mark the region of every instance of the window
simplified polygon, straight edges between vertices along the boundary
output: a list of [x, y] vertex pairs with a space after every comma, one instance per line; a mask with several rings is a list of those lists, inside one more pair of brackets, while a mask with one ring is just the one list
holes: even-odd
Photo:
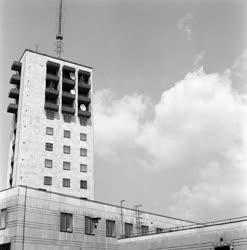
[[44, 178], [44, 185], [52, 185], [52, 177], [46, 176]]
[[161, 228], [156, 228], [156, 233], [162, 233], [163, 231], [163, 229]]
[[83, 189], [87, 189], [87, 181], [83, 180], [81, 180], [80, 183], [80, 188]]
[[87, 149], [83, 148], [80, 148], [80, 156], [87, 156]]
[[64, 178], [63, 179], [63, 187], [70, 187], [70, 179]]
[[71, 138], [71, 131], [67, 130], [64, 130], [64, 138]]
[[46, 134], [49, 135], [53, 135], [53, 128], [51, 127], [46, 127]]
[[71, 115], [65, 114], [63, 115], [64, 121], [64, 122], [69, 123], [71, 123], [72, 119]]
[[143, 235], [147, 235], [149, 231], [149, 227], [145, 225], [141, 225], [141, 234]]
[[85, 234], [91, 235], [95, 235], [93, 233], [93, 228], [94, 224], [92, 218], [88, 217], [85, 217]]
[[64, 146], [63, 148], [63, 152], [66, 154], [70, 154], [70, 146]]
[[125, 223], [125, 237], [128, 238], [132, 236], [133, 234], [133, 224], [129, 223]]
[[80, 164], [80, 172], [87, 172], [87, 164]]
[[73, 231], [73, 215], [68, 213], [61, 213], [60, 216], [60, 231], [63, 232], [67, 232], [72, 233]]
[[83, 133], [80, 133], [80, 140], [83, 141], [87, 141], [87, 134]]
[[1, 209], [0, 212], [0, 229], [5, 229], [6, 227], [7, 213], [7, 209]]
[[52, 160], [48, 159], [45, 159], [45, 167], [48, 168], [52, 168]]
[[63, 169], [66, 170], [70, 170], [70, 162], [64, 161], [63, 164]]
[[51, 143], [46, 143], [45, 146], [46, 151], [53, 151], [53, 144]]
[[111, 220], [106, 220], [106, 236], [109, 237], [116, 237], [116, 230], [115, 221]]
[[54, 112], [50, 111], [46, 111], [46, 115], [47, 119], [52, 120], [54, 120], [54, 115], [55, 117]]

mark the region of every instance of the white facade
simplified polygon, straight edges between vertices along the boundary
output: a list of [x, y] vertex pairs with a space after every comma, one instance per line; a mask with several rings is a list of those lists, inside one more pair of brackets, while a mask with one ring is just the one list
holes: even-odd
[[[93, 116], [90, 103], [88, 107], [91, 113], [90, 118], [78, 117], [78, 74], [79, 70], [90, 74], [89, 83], [91, 88], [87, 98], [90, 99], [92, 95], [92, 69], [87, 67], [26, 50], [23, 55], [20, 61], [22, 63], [21, 70], [21, 77], [19, 87], [19, 94], [18, 109], [16, 114], [13, 119], [13, 133], [11, 137], [11, 144], [9, 157], [8, 176], [8, 187], [22, 185], [45, 189], [50, 191], [68, 194], [90, 199], [94, 199], [94, 180], [93, 157]], [[47, 81], [47, 62], [59, 64], [58, 76], [59, 80], [57, 87], [58, 95], [56, 103], [58, 107], [58, 112], [54, 112], [54, 120], [47, 119], [47, 112], [53, 112], [45, 109]], [[64, 114], [72, 118], [71, 122], [65, 122], [62, 111], [63, 79], [63, 70], [64, 66], [74, 68], [75, 85], [73, 94], [75, 93], [73, 104], [75, 115]], [[53, 143], [53, 150], [48, 152], [46, 148], [46, 143]], [[52, 177], [50, 185], [45, 185], [44, 177]], [[70, 179], [69, 187], [63, 186], [63, 179]], [[63, 162], [70, 162], [69, 170], [65, 170], [63, 166]], [[64, 138], [64, 130], [70, 131], [70, 138]], [[80, 133], [87, 134], [86, 142], [80, 138]], [[45, 160], [52, 160], [52, 166], [46, 167]], [[64, 153], [64, 146], [70, 146], [70, 153]], [[87, 156], [80, 155], [81, 148], [87, 151]], [[47, 128], [52, 128], [53, 134], [51, 135], [47, 134]], [[81, 181], [86, 181], [86, 187], [81, 188]], [[81, 171], [80, 164], [85, 164], [83, 172]], [[85, 165], [88, 166], [85, 173]], [[12, 177], [12, 183], [9, 182]], [[79, 121], [82, 119], [83, 123]], [[16, 132], [14, 132], [16, 126]]]

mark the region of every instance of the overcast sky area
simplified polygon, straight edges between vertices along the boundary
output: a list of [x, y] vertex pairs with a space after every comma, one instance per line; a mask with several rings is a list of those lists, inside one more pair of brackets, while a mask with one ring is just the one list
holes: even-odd
[[[64, 48], [62, 58], [93, 67], [95, 134], [95, 176], [96, 200], [118, 204], [125, 198], [124, 206], [132, 207], [136, 204], [142, 204], [144, 210], [196, 221], [206, 221], [247, 215], [247, 47], [246, 20], [247, 2], [243, 0], [152, 0], [64, 0], [64, 18], [63, 22]], [[0, 0], [0, 7], [0, 136], [0, 187], [5, 188], [6, 171], [9, 145], [10, 126], [12, 115], [6, 112], [10, 87], [9, 80], [12, 73], [10, 69], [12, 62], [19, 59], [25, 48], [34, 49], [38, 43], [38, 51], [55, 56], [55, 36], [57, 31], [58, 1], [52, 0]]]

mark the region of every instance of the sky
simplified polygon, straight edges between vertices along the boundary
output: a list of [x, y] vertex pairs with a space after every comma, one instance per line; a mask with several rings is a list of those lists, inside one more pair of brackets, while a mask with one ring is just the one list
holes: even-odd
[[[136, 204], [142, 204], [142, 209], [166, 215], [200, 222], [247, 215], [247, 51], [246, 18], [247, 4], [245, 0], [150, 0], [64, 0], [64, 13], [63, 24], [64, 44], [62, 58], [93, 67], [93, 85], [94, 89], [93, 108], [95, 119], [95, 199], [119, 205], [121, 200], [125, 200], [124, 206], [132, 207]], [[57, 30], [58, 0], [0, 0], [0, 7], [0, 173], [0, 187], [5, 188], [11, 117], [6, 111], [8, 103], [9, 80], [12, 73], [10, 69], [12, 62], [19, 59], [24, 49], [36, 49], [40, 52], [55, 56], [55, 37]]]

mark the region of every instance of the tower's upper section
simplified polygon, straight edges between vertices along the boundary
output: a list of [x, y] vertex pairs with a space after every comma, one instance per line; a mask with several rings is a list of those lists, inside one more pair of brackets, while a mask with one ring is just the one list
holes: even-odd
[[94, 193], [93, 152], [93, 125], [91, 99], [92, 97], [92, 68], [31, 51], [26, 50], [23, 54], [19, 62], [14, 62], [11, 69], [17, 72], [11, 78], [10, 83], [16, 86], [10, 90], [9, 97], [14, 99], [14, 103], [10, 103], [7, 111], [14, 114], [13, 125], [13, 132], [11, 140], [9, 163], [8, 180], [9, 186], [22, 185], [26, 185], [74, 195], [78, 195], [85, 198], [93, 199]]

